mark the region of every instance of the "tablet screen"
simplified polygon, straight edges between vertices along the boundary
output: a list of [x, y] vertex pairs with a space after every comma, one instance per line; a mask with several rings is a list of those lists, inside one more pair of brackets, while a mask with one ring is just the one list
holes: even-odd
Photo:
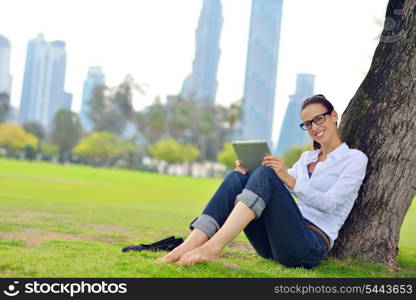
[[266, 140], [255, 140], [253, 141], [232, 141], [231, 143], [236, 154], [238, 158], [241, 162], [245, 168], [247, 168], [250, 173], [260, 166], [262, 162], [265, 155], [270, 155], [271, 153]]

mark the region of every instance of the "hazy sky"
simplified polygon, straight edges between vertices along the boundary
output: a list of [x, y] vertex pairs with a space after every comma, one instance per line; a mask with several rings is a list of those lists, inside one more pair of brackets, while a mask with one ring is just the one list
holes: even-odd
[[[67, 53], [66, 91], [74, 94], [73, 109], [79, 111], [83, 84], [89, 66], [96, 65], [103, 67], [109, 87], [120, 83], [126, 74], [131, 73], [138, 82], [149, 85], [148, 94], [145, 98], [136, 99], [138, 108], [151, 103], [153, 96], [179, 93], [183, 80], [191, 71], [195, 45], [195, 31], [203, 0], [35, 0], [0, 0], [0, 33], [8, 38], [12, 45], [11, 72], [13, 77], [12, 104], [19, 106], [27, 42], [43, 32], [46, 40], [65, 40]], [[281, 122], [288, 100], [288, 95], [294, 93], [296, 73], [312, 73], [316, 75], [315, 92], [324, 94], [332, 101], [337, 111], [342, 113], [357, 89], [370, 65], [371, 59], [378, 42], [376, 38], [381, 29], [374, 19], [383, 20], [388, 0], [285, 0], [284, 4], [276, 94], [274, 140], [278, 137]], [[221, 53], [218, 77], [219, 85], [216, 102], [228, 104], [242, 97], [250, 15], [251, 0], [222, 0], [224, 20], [221, 42]]]

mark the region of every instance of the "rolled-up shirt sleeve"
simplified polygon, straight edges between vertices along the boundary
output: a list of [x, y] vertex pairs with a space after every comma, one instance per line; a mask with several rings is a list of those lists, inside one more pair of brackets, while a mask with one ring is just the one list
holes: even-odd
[[[368, 159], [363, 153], [357, 152], [350, 158], [350, 162], [341, 174], [336, 182], [328, 191], [324, 192], [315, 189], [311, 186], [311, 182], [308, 180], [303, 180], [295, 177], [296, 179], [296, 183], [294, 189], [290, 190], [299, 200], [307, 205], [316, 209], [324, 213], [331, 213], [335, 211], [340, 204], [346, 201], [351, 201], [356, 199], [359, 190], [366, 173], [366, 170]], [[293, 171], [288, 173], [293, 176]]]

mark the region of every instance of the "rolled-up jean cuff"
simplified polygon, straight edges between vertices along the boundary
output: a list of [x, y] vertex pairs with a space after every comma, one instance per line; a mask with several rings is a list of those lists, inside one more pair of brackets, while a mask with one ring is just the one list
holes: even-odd
[[192, 231], [195, 227], [196, 228], [202, 231], [207, 234], [210, 239], [216, 232], [217, 232], [220, 227], [216, 220], [212, 217], [206, 214], [202, 214], [194, 220], [189, 226]]
[[240, 193], [236, 198], [235, 203], [236, 205], [237, 201], [241, 201], [246, 204], [249, 208], [253, 210], [256, 216], [256, 219], [260, 217], [265, 207], [265, 203], [263, 199], [260, 196], [248, 189], [243, 189], [242, 193]]

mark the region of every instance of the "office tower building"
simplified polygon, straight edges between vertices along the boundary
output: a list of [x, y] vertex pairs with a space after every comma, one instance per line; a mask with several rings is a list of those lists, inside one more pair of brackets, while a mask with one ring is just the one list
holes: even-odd
[[271, 148], [272, 146], [272, 139], [273, 117], [275, 98], [275, 91], [279, 49], [283, 0], [252, 0], [250, 27], [246, 65], [244, 91], [242, 107], [243, 112], [242, 127], [242, 137], [247, 140], [267, 140]]
[[296, 89], [295, 93], [289, 96], [290, 99], [281, 128], [280, 136], [276, 151], [275, 150], [276, 155], [280, 157], [291, 147], [296, 145], [303, 146], [312, 141], [307, 132], [301, 129], [299, 125], [302, 121], [300, 117], [300, 112], [303, 101], [307, 98], [311, 97], [314, 93], [314, 85], [315, 75], [309, 74], [297, 74]]
[[183, 84], [180, 94], [182, 98], [193, 99], [204, 104], [214, 104], [218, 85], [217, 78], [217, 72], [220, 55], [220, 39], [223, 21], [222, 10], [222, 6], [220, 0], [204, 0], [195, 36], [196, 40], [195, 53], [192, 69], [192, 73], [188, 75]]
[[11, 91], [12, 77], [9, 70], [10, 63], [11, 47], [9, 40], [5, 37], [1, 35], [0, 36], [0, 93], [5, 93], [9, 95], [10, 98]]
[[65, 92], [65, 98], [64, 98], [65, 100], [62, 106], [62, 108], [68, 110], [72, 110], [71, 107], [72, 109], [73, 94], [71, 93]]
[[38, 122], [48, 129], [57, 111], [62, 108], [67, 108], [65, 91], [64, 90], [66, 63], [66, 57], [65, 42], [59, 41], [46, 42], [42, 33], [36, 38], [28, 42], [25, 67], [19, 117], [21, 123], [32, 121]]

